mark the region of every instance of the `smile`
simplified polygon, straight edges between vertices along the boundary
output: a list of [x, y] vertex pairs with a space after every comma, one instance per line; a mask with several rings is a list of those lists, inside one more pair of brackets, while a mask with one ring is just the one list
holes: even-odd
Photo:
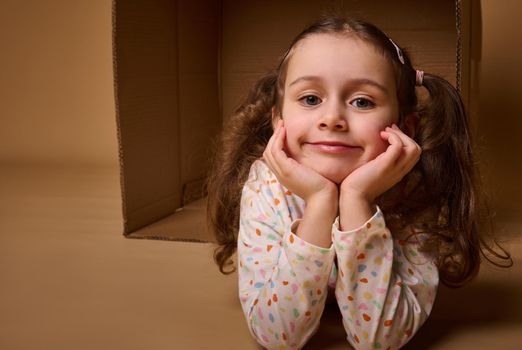
[[303, 144], [303, 145], [312, 149], [313, 150], [318, 151], [323, 153], [336, 154], [342, 154], [362, 150], [362, 148], [360, 147], [345, 144], [340, 142], [322, 141], [316, 142], [308, 142]]

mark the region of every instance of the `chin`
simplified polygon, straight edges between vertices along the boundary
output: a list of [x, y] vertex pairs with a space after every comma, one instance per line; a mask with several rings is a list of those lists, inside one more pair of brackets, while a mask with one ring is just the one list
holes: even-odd
[[316, 171], [324, 177], [333, 182], [339, 185], [343, 182], [343, 181], [351, 172], [350, 170], [344, 169], [316, 169]]
[[338, 185], [340, 185], [346, 177], [347, 176], [331, 175], [327, 174], [323, 174], [324, 177], [333, 182], [337, 184]]

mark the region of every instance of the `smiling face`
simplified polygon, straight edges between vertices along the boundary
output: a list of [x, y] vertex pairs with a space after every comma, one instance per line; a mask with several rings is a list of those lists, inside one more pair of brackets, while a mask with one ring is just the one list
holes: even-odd
[[324, 34], [315, 34], [299, 42], [289, 59], [284, 87], [284, 97], [282, 107], [282, 115], [286, 131], [286, 150], [292, 158], [338, 184], [354, 170], [373, 159], [386, 150], [388, 143], [380, 137], [380, 131], [398, 121], [398, 105], [394, 75], [391, 64], [369, 44], [353, 36]]

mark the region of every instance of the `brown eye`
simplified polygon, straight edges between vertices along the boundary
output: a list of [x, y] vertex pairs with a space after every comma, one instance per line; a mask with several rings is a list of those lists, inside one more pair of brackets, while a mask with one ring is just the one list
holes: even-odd
[[300, 101], [302, 101], [305, 105], [314, 106], [320, 103], [321, 101], [321, 99], [314, 95], [308, 95], [301, 98]]

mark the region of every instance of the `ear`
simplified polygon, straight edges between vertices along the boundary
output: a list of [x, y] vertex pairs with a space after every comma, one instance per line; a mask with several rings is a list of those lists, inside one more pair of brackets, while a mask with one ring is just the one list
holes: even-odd
[[404, 130], [410, 138], [414, 138], [416, 134], [419, 122], [419, 117], [417, 113], [412, 113], [410, 114], [405, 116], [403, 119]]

